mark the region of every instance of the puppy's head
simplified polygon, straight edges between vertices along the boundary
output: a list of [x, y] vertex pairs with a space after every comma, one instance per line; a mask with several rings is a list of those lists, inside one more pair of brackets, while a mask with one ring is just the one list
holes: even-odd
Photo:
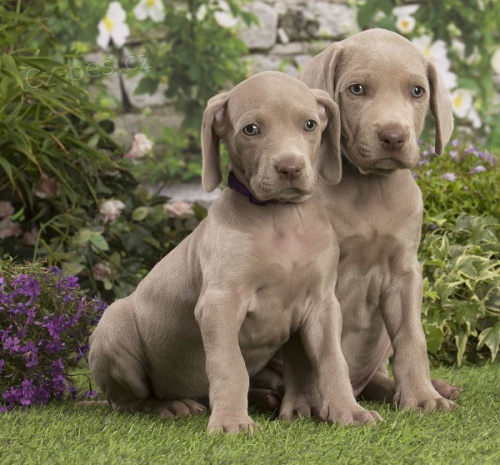
[[396, 169], [414, 167], [419, 159], [418, 137], [423, 129], [426, 112], [430, 109], [435, 119], [436, 135], [436, 152], [441, 154], [453, 131], [453, 117], [450, 97], [431, 61], [410, 42], [398, 34], [379, 29], [375, 29], [356, 34], [345, 40], [331, 45], [313, 59], [298, 77], [311, 87], [325, 89], [339, 105], [341, 116], [341, 139], [342, 149], [347, 157], [363, 173], [387, 174]]
[[239, 180], [244, 183], [256, 198], [263, 201], [272, 199], [282, 201], [300, 202], [310, 197], [315, 191], [318, 175], [330, 183], [339, 183], [341, 174], [340, 145], [340, 122], [337, 106], [325, 91], [312, 90], [299, 80], [278, 72], [262, 72], [244, 81], [226, 93], [215, 96], [209, 101], [203, 117], [202, 130], [203, 171], [202, 180], [205, 190], [212, 191], [221, 181], [219, 154], [220, 140], [224, 141], [228, 149], [231, 168]]

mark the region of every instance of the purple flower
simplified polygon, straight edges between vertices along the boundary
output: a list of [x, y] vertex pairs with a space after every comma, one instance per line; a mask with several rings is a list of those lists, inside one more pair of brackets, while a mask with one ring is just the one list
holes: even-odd
[[469, 174], [473, 174], [482, 172], [486, 171], [486, 168], [482, 165], [477, 165], [471, 170], [470, 170]]
[[20, 348], [19, 344], [20, 342], [19, 338], [15, 337], [7, 337], [3, 343], [3, 346], [4, 350], [8, 350], [11, 353], [19, 351]]
[[458, 146], [458, 139], [454, 139], [450, 141], [450, 145], [455, 148], [459, 147]]
[[450, 150], [449, 153], [450, 157], [456, 162], [458, 163], [460, 160], [460, 156], [457, 150]]
[[98, 396], [99, 395], [99, 391], [97, 390], [88, 390], [84, 392], [83, 395], [84, 398], [94, 398]]
[[61, 277], [60, 269], [49, 269], [34, 265], [13, 265], [8, 264], [3, 272], [0, 282], [0, 346], [3, 350], [0, 361], [0, 370], [3, 392], [0, 392], [0, 413], [18, 406], [44, 405], [54, 398], [59, 398], [65, 395], [76, 396], [77, 390], [68, 380], [68, 368], [74, 365], [88, 353], [88, 336], [93, 326], [99, 321], [106, 306], [104, 302], [86, 297], [80, 289], [77, 277]]
[[453, 173], [449, 172], [442, 174], [441, 177], [447, 180], [452, 182], [456, 180], [457, 179], [457, 175]]

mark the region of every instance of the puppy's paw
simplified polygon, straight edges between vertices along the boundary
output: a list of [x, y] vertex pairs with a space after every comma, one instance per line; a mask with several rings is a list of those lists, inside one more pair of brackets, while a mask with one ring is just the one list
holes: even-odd
[[434, 388], [440, 395], [446, 399], [455, 400], [459, 399], [461, 395], [462, 389], [454, 385], [442, 380], [438, 379], [433, 379], [431, 381]]
[[408, 411], [417, 411], [428, 414], [436, 410], [451, 410], [459, 407], [454, 402], [441, 396], [436, 391], [432, 392], [404, 394], [396, 394], [395, 399], [399, 405], [400, 409]]
[[258, 427], [258, 423], [254, 422], [248, 415], [241, 416], [217, 415], [211, 415], [208, 426], [208, 432], [211, 434], [218, 434], [222, 433], [237, 434], [242, 432], [252, 436], [254, 432]]
[[280, 410], [279, 416], [279, 420], [286, 421], [290, 421], [302, 418], [311, 418], [313, 415], [313, 408], [309, 405], [304, 403], [300, 404], [288, 403], [283, 403]]
[[382, 422], [383, 419], [378, 412], [367, 410], [356, 404], [349, 408], [344, 406], [340, 408], [329, 405], [324, 405], [319, 413], [319, 418], [330, 423], [337, 423], [344, 426], [349, 425], [360, 426]]
[[206, 408], [201, 404], [191, 399], [181, 399], [183, 400], [167, 401], [163, 401], [155, 408], [155, 412], [162, 418], [166, 418], [183, 417], [189, 416], [200, 415], [206, 412]]

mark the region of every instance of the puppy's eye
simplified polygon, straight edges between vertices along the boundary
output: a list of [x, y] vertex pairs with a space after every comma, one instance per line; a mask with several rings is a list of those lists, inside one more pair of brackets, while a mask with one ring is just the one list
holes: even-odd
[[363, 95], [366, 93], [365, 90], [364, 86], [360, 84], [354, 84], [349, 87], [350, 92], [354, 95], [359, 96], [359, 95]]
[[423, 87], [419, 86], [414, 86], [411, 91], [411, 93], [412, 97], [417, 98], [419, 98], [423, 96], [425, 92], [425, 90]]
[[260, 133], [259, 127], [254, 124], [249, 124], [244, 127], [243, 128], [243, 133], [248, 136], [254, 136]]
[[312, 120], [306, 120], [304, 124], [304, 129], [309, 132], [311, 132], [315, 130], [317, 126], [317, 125], [316, 121]]

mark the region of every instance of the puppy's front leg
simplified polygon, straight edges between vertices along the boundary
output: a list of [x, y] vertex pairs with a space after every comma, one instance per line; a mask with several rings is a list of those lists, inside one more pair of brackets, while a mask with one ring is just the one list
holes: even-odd
[[341, 339], [342, 319], [340, 306], [336, 298], [333, 294], [327, 302], [321, 302], [321, 306], [310, 312], [300, 331], [301, 339], [313, 367], [317, 380], [317, 388], [321, 402], [319, 410], [319, 417], [324, 420], [333, 423], [361, 425], [367, 423], [383, 421], [378, 412], [365, 410], [356, 402], [350, 382], [347, 364], [341, 349]]
[[237, 433], [241, 431], [252, 433], [256, 425], [248, 414], [247, 400], [249, 385], [249, 378], [245, 363], [239, 346], [238, 335], [241, 324], [237, 312], [232, 302], [238, 302], [223, 292], [206, 292], [200, 299], [195, 310], [195, 315], [201, 331], [206, 357], [206, 370], [209, 383], [209, 394], [211, 414], [207, 430], [211, 433], [227, 432], [232, 433]]
[[421, 321], [422, 279], [419, 265], [417, 261], [411, 271], [395, 276], [382, 297], [381, 308], [385, 324], [392, 342], [394, 354], [392, 360], [396, 391], [394, 400], [402, 409], [417, 410], [429, 413], [437, 408], [452, 409], [456, 407], [455, 403], [441, 396], [431, 383], [426, 343]]

